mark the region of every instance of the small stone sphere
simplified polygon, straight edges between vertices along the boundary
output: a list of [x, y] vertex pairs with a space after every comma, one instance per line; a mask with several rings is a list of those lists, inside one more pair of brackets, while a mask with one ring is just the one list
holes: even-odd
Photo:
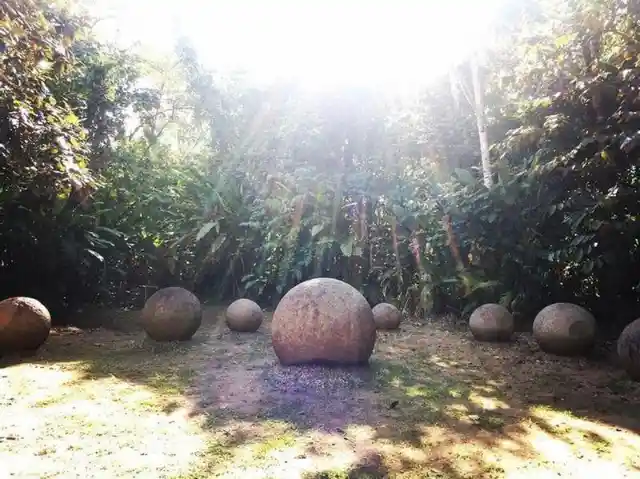
[[476, 308], [471, 315], [469, 321], [469, 327], [475, 339], [481, 341], [507, 341], [511, 339], [514, 331], [514, 320], [512, 314], [504, 307], [498, 304], [489, 303]]
[[183, 341], [191, 339], [202, 323], [202, 308], [199, 300], [192, 292], [180, 287], [168, 287], [157, 291], [148, 299], [142, 311], [141, 322], [144, 329], [150, 338], [156, 341]]
[[230, 330], [241, 332], [254, 332], [258, 330], [263, 321], [264, 317], [262, 310], [258, 304], [248, 299], [242, 298], [233, 302], [227, 309], [225, 315], [226, 323]]
[[632, 379], [640, 382], [640, 318], [626, 326], [620, 335], [617, 342], [617, 352], [621, 365]]
[[377, 329], [382, 330], [390, 330], [397, 329], [400, 325], [402, 318], [402, 314], [396, 306], [388, 303], [378, 303], [372, 310]]
[[0, 353], [36, 351], [49, 337], [51, 327], [51, 315], [45, 306], [35, 299], [27, 297], [11, 297], [0, 302]]
[[331, 278], [316, 278], [298, 284], [283, 296], [274, 312], [272, 324], [272, 345], [277, 356], [283, 365], [303, 364], [308, 363], [342, 365], [357, 365], [367, 363], [375, 345], [376, 337], [376, 328], [371, 307], [359, 291], [347, 283]]
[[533, 323], [533, 335], [542, 350], [549, 353], [568, 356], [582, 354], [591, 348], [595, 340], [596, 322], [594, 316], [587, 310], [577, 305], [569, 303], [556, 303], [543, 308], [536, 316]]

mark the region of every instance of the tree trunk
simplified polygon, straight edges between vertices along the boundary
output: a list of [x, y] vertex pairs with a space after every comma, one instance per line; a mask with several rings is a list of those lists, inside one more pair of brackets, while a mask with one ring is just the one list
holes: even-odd
[[489, 149], [489, 145], [485, 119], [484, 104], [484, 91], [480, 79], [478, 62], [475, 53], [470, 62], [473, 86], [475, 105], [475, 113], [479, 138], [481, 154], [481, 163], [484, 183], [487, 188], [491, 187], [493, 183]]

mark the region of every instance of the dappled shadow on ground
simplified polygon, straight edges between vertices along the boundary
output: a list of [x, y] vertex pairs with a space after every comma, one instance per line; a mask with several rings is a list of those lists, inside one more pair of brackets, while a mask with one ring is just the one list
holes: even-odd
[[[440, 469], [448, 477], [473, 477], [481, 472], [484, 477], [498, 477], [532, 468], [531, 474], [555, 473], [561, 476], [574, 474], [579, 470], [588, 475], [593, 468], [622, 478], [636, 467], [633, 450], [638, 447], [638, 414], [631, 405], [640, 398], [638, 386], [625, 380], [623, 374], [604, 365], [580, 364], [581, 360], [547, 357], [529, 349], [530, 344], [486, 345], [456, 334], [451, 337], [447, 331], [432, 331], [433, 339], [419, 338], [416, 345], [403, 341], [390, 346], [392, 353], [377, 364], [380, 369], [378, 384], [397, 401], [396, 407], [386, 413], [388, 424], [377, 429], [378, 437], [392, 440], [399, 438], [414, 448], [453, 453], [457, 461], [441, 464]], [[392, 358], [403, 356], [413, 358], [402, 363]], [[613, 394], [611, 383], [624, 389]], [[427, 420], [413, 422], [407, 419], [420, 417]], [[430, 351], [420, 358], [420, 351]], [[617, 449], [610, 447], [613, 438]]]
[[[515, 342], [504, 344], [475, 343], [466, 332], [436, 321], [420, 326], [407, 323], [397, 332], [381, 333], [369, 368], [281, 367], [271, 351], [267, 323], [255, 334], [230, 333], [222, 324], [220, 310], [210, 310], [202, 328], [191, 342], [161, 345], [147, 341], [142, 334], [100, 331], [84, 332], [69, 330], [53, 337], [37, 355], [25, 360], [35, 367], [55, 367], [77, 371], [76, 384], [106, 379], [143, 386], [155, 395], [154, 405], [160, 413], [192, 422], [206, 436], [206, 444], [188, 460], [191, 471], [182, 477], [305, 477], [309, 478], [392, 477], [464, 478], [469, 477], [535, 477], [594, 474], [628, 477], [640, 474], [640, 440], [639, 385], [628, 381], [622, 372], [605, 363], [578, 358], [560, 358], [541, 353], [527, 334], [518, 335]], [[7, 364], [1, 375], [12, 368]]]
[[[512, 344], [480, 344], [465, 334], [434, 324], [419, 328], [406, 325], [401, 332], [381, 334], [370, 368], [280, 367], [268, 348], [249, 358], [242, 355], [242, 344], [230, 360], [218, 359], [198, 376], [200, 399], [195, 402], [196, 412], [210, 415], [212, 429], [223, 428], [236, 421], [253, 426], [254, 442], [262, 442], [265, 431], [277, 423], [296, 438], [296, 452], [289, 461], [291, 467], [312, 457], [317, 477], [334, 477], [337, 470], [354, 477], [363, 458], [371, 454], [380, 456], [379, 476], [404, 474], [408, 477], [502, 477], [508, 473], [531, 470], [531, 474], [572, 474], [579, 469], [586, 473], [595, 470], [622, 478], [638, 470], [639, 464], [634, 452], [639, 446], [639, 416], [634, 406], [640, 398], [640, 387], [610, 365], [574, 358], [559, 358], [542, 354], [525, 334]], [[229, 363], [240, 364], [236, 370]]]

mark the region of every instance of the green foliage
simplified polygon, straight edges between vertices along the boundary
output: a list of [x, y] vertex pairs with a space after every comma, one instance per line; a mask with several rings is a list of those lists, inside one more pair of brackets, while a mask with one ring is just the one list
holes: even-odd
[[533, 1], [512, 4], [499, 31], [501, 40], [483, 67], [495, 186], [484, 188], [478, 170], [480, 158], [468, 63], [462, 62], [448, 76], [433, 84], [412, 104], [397, 102], [368, 89], [338, 89], [313, 96], [286, 83], [257, 89], [239, 77], [224, 78], [204, 68], [187, 41], [180, 41], [171, 63], [155, 64], [94, 40], [86, 19], [34, 0], [1, 4], [0, 139], [0, 216], [0, 290], [5, 294], [30, 294], [63, 308], [96, 301], [140, 303], [143, 286], [183, 285], [208, 298], [227, 299], [243, 295], [271, 305], [296, 283], [321, 275], [342, 279], [359, 288], [372, 303], [386, 300], [417, 314], [450, 310], [466, 313], [482, 302], [498, 301], [527, 319], [550, 301], [567, 300], [587, 305], [609, 324], [628, 321], [640, 313], [638, 280], [633, 274], [640, 262], [637, 158], [640, 154], [640, 37], [638, 14], [630, 3], [615, 0]]
[[[124, 109], [134, 103], [131, 98], [123, 98], [122, 93], [133, 89], [135, 64], [133, 59], [88, 41], [88, 19], [47, 3], [33, 0], [11, 1], [0, 4], [0, 157], [0, 265], [0, 290], [6, 295], [30, 295], [40, 298], [54, 311], [95, 300], [99, 295], [108, 296], [112, 285], [106, 281], [114, 272], [111, 256], [127, 256], [129, 244], [127, 238], [110, 223], [102, 224], [96, 217], [91, 197], [97, 187], [101, 195], [103, 183], [97, 162], [109, 152], [108, 141], [117, 141], [116, 132], [122, 131], [125, 120]], [[97, 71], [104, 71], [105, 75], [96, 77]]]
[[57, 196], [61, 190], [81, 187], [89, 181], [84, 158], [84, 134], [80, 126], [79, 118], [69, 106], [65, 97], [52, 95], [52, 89], [56, 84], [68, 81], [74, 66], [69, 47], [76, 33], [82, 26], [82, 19], [66, 16], [63, 12], [54, 10], [34, 1], [19, 1], [9, 0], [0, 4], [0, 34], [1, 38], [0, 61], [2, 76], [0, 87], [0, 174], [3, 199], [14, 198], [28, 191], [30, 195], [45, 198]]
[[[557, 299], [582, 302], [611, 323], [630, 321], [638, 312], [638, 281], [633, 273], [638, 263], [637, 157], [640, 152], [636, 139], [638, 128], [638, 53], [640, 33], [632, 12], [614, 2], [578, 2], [537, 21], [543, 26], [552, 20], [562, 20], [562, 32], [547, 28], [535, 34], [536, 43], [522, 42], [519, 47], [522, 60], [507, 81], [499, 76], [502, 59], [498, 54], [492, 66], [499, 75], [495, 84], [502, 82], [503, 96], [514, 95], [526, 99], [517, 104], [494, 104], [492, 108], [501, 107], [502, 123], [511, 127], [493, 147], [498, 169], [498, 185], [489, 192], [465, 172], [445, 197], [465, 259], [465, 274], [470, 274], [479, 287], [467, 286], [468, 310], [483, 301], [499, 299], [506, 305], [530, 318], [540, 306]], [[522, 77], [536, 79], [532, 83], [522, 81]]]

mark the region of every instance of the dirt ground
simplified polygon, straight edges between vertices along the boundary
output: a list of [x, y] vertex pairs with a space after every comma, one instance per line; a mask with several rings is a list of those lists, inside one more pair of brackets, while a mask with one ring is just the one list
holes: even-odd
[[465, 329], [441, 320], [403, 324], [399, 331], [380, 333], [369, 368], [280, 367], [270, 346], [268, 319], [258, 333], [231, 333], [224, 326], [220, 309], [208, 308], [203, 326], [190, 343], [153, 344], [141, 332], [58, 329], [35, 356], [0, 361], [0, 479], [9, 478], [272, 478], [276, 479], [403, 478], [582, 478], [587, 477], [640, 478], [640, 385], [627, 380], [624, 373], [602, 359], [562, 358], [541, 353], [527, 334], [518, 334], [514, 343], [496, 345], [474, 342]]

